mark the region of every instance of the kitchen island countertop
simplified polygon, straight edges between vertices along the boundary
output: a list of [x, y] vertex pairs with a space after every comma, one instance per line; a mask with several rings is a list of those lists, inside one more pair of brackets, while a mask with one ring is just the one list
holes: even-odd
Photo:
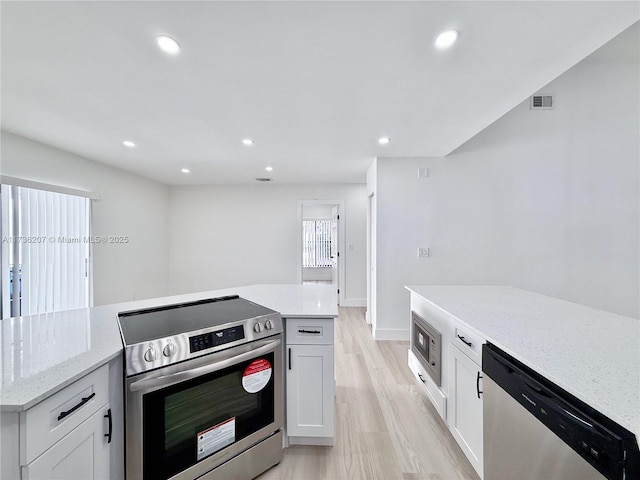
[[1, 411], [21, 411], [29, 408], [100, 366], [122, 354], [123, 347], [118, 326], [117, 317], [119, 312], [230, 295], [237, 295], [281, 313], [282, 317], [296, 317], [313, 318], [338, 316], [336, 288], [329, 285], [251, 285], [246, 286], [127, 302], [69, 311], [4, 319], [0, 323], [1, 366], [0, 407]]
[[626, 428], [640, 438], [640, 320], [634, 319], [512, 287], [500, 286], [406, 286], [408, 290], [427, 301], [438, 310], [443, 311], [559, 386]]

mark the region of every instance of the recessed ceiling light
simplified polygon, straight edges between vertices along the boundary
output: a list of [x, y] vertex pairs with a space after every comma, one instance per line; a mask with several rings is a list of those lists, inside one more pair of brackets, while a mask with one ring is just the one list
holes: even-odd
[[249, 138], [246, 138], [242, 140], [242, 143], [247, 146], [249, 146], [253, 145], [254, 141], [253, 140]]
[[269, 172], [273, 171], [273, 167], [272, 166], [268, 166], [264, 168], [266, 169], [265, 170]]
[[123, 145], [129, 148], [135, 148], [136, 146], [136, 145], [133, 141], [127, 140], [122, 141]]
[[186, 174], [191, 172], [190, 171], [188, 168], [183, 168], [182, 167], [181, 172]]
[[177, 41], [170, 37], [166, 36], [156, 36], [156, 42], [160, 49], [161, 49], [166, 53], [171, 55], [175, 55], [179, 53], [181, 48]]
[[384, 145], [388, 144], [391, 140], [389, 137], [382, 137], [378, 139], [379, 144]]
[[445, 49], [451, 47], [455, 43], [459, 36], [459, 32], [456, 30], [450, 29], [452, 30], [447, 30], [439, 34], [435, 40], [434, 44], [436, 48], [441, 49]]

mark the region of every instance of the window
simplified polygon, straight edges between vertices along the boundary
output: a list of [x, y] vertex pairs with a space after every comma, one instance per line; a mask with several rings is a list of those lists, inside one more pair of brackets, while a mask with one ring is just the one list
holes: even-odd
[[1, 187], [2, 233], [2, 256], [1, 273], [2, 285], [1, 308], [2, 318], [88, 307], [90, 303], [89, 255], [90, 249], [90, 199], [85, 197], [4, 184]]
[[332, 226], [336, 220], [303, 220], [303, 268], [328, 267], [332, 266]]

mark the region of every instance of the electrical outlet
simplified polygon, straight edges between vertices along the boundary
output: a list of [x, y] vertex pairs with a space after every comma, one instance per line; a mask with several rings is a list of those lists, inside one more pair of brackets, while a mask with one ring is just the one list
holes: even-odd
[[418, 177], [421, 178], [426, 178], [429, 176], [429, 172], [428, 168], [419, 168], [418, 171]]
[[417, 253], [418, 258], [422, 258], [429, 257], [429, 248], [427, 247], [418, 247], [418, 255]]

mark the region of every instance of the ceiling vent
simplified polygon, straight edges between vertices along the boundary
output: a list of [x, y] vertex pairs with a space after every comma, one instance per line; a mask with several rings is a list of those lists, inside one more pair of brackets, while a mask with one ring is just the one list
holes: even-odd
[[269, 182], [273, 181], [272, 178], [264, 177], [258, 177], [255, 179], [259, 182]]
[[553, 95], [535, 95], [531, 97], [530, 106], [530, 110], [539, 110], [544, 109], [546, 110], [554, 108], [554, 100]]

